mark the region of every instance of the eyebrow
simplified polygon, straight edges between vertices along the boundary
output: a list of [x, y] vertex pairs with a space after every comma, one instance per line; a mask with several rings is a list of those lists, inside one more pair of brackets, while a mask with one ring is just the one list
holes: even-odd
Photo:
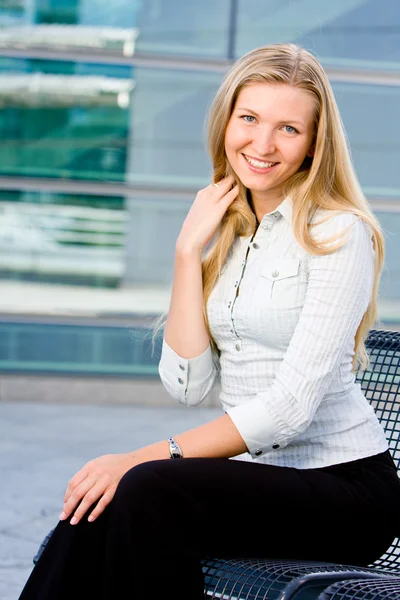
[[[294, 123], [302, 125], [304, 125], [304, 122], [296, 119], [287, 119], [283, 120], [280, 120], [280, 123]], [[251, 109], [243, 107], [238, 107], [234, 110], [243, 111], [247, 113], [250, 113], [256, 116], [259, 116], [258, 113], [257, 113]]]

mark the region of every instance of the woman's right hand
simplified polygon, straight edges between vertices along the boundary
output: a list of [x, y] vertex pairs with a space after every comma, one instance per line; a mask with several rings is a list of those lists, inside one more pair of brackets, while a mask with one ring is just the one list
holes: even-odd
[[233, 175], [229, 176], [219, 181], [218, 184], [211, 184], [205, 188], [199, 191], [182, 226], [177, 242], [177, 248], [202, 251], [216, 231], [222, 219], [231, 203], [237, 198], [239, 189], [238, 184], [234, 185], [235, 181]]

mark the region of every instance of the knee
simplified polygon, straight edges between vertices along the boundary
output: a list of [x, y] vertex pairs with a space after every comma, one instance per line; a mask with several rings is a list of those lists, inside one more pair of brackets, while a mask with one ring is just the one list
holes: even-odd
[[159, 488], [160, 482], [156, 474], [155, 469], [157, 461], [149, 461], [132, 467], [121, 479], [117, 488], [114, 499], [117, 501], [121, 498], [130, 498], [136, 502], [146, 500], [149, 496], [153, 496], [157, 488]]

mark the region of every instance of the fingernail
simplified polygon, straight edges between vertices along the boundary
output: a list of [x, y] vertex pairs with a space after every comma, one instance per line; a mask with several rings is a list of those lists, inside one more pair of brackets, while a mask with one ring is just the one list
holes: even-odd
[[60, 520], [64, 520], [66, 518], [66, 514], [65, 512], [61, 512], [60, 516], [59, 517]]
[[94, 520], [94, 516], [92, 515], [91, 514], [88, 518], [89, 523], [90, 522], [93, 522]]
[[71, 526], [72, 525], [75, 525], [78, 521], [78, 519], [74, 516], [70, 521]]

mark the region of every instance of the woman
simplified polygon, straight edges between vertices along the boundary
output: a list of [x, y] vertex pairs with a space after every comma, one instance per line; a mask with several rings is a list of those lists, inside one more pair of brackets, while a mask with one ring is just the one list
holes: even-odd
[[275, 45], [256, 49], [239, 60], [226, 75], [212, 105], [209, 122], [209, 141], [215, 181], [198, 193], [177, 239], [174, 281], [159, 370], [164, 386], [176, 400], [191, 406], [201, 402], [221, 372], [223, 416], [194, 429], [127, 454], [102, 456], [88, 463], [69, 481], [61, 520], [22, 593], [20, 599], [117, 598], [199, 600], [204, 596], [200, 558], [209, 555], [230, 556], [285, 557], [367, 564], [382, 555], [396, 535], [396, 526], [382, 515], [393, 515], [400, 500], [400, 485], [383, 430], [354, 378], [354, 368], [368, 364], [363, 341], [376, 318], [377, 292], [384, 251], [381, 231], [360, 189], [351, 164], [334, 96], [322, 67], [311, 54], [294, 45]]

